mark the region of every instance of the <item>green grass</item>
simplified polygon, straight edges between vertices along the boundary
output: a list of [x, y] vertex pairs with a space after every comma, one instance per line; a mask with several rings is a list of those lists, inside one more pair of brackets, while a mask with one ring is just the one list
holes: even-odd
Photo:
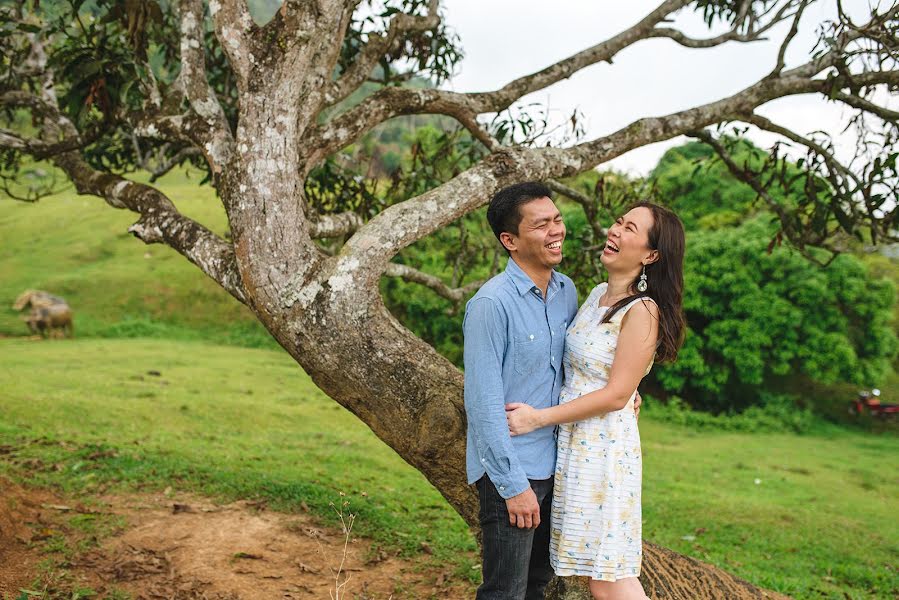
[[[426, 480], [379, 440], [360, 421], [324, 395], [286, 354], [275, 351], [215, 346], [189, 341], [133, 340], [86, 340], [42, 342], [0, 340], [0, 353], [8, 357], [0, 374], [0, 388], [8, 391], [0, 403], [0, 442], [20, 448], [17, 459], [38, 458], [46, 468], [29, 471], [28, 479], [33, 484], [58, 486], [67, 492], [89, 491], [110, 485], [115, 489], [179, 489], [200, 491], [223, 499], [264, 498], [272, 508], [298, 512], [304, 504], [322, 516], [333, 517], [330, 502], [340, 505], [344, 493], [357, 517], [356, 531], [408, 553], [420, 552], [422, 541], [434, 546], [437, 559], [477, 550], [464, 524]], [[22, 447], [26, 441], [43, 440]]]
[[892, 460], [899, 448], [898, 438], [845, 431], [836, 428], [828, 435], [702, 433], [652, 422], [650, 410], [640, 428], [644, 444], [644, 517], [645, 537], [672, 549], [718, 565], [757, 584], [801, 598], [892, 598], [899, 590], [899, 525], [895, 518], [895, 500], [899, 491], [899, 475]]
[[[85, 340], [41, 342], [0, 339], [0, 390], [0, 443], [16, 448], [0, 468], [37, 485], [54, 486], [72, 494], [109, 490], [190, 490], [223, 499], [260, 498], [279, 511], [301, 511], [305, 505], [325, 522], [335, 524], [329, 503], [349, 499], [350, 509], [358, 515], [354, 531], [407, 556], [420, 552], [423, 541], [433, 549], [435, 560], [453, 563], [458, 573], [477, 577], [475, 546], [464, 524], [431, 486], [353, 416], [325, 397], [283, 351], [215, 346], [195, 341], [135, 340]], [[899, 528], [894, 513], [899, 481], [893, 460], [899, 450], [899, 439], [832, 428], [814, 435], [701, 432], [653, 420], [651, 407], [641, 424], [644, 447], [644, 534], [647, 539], [717, 565], [757, 584], [802, 598], [893, 598], [899, 591]]]

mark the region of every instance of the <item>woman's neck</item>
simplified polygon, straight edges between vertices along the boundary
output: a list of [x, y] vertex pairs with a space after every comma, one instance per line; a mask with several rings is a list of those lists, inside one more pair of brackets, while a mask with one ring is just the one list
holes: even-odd
[[609, 273], [609, 278], [606, 291], [603, 300], [604, 305], [612, 306], [617, 302], [631, 295], [630, 286], [637, 274], [619, 274]]

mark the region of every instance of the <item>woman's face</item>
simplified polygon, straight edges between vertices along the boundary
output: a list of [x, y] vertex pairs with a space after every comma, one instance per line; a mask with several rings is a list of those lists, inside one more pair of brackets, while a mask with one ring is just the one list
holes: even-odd
[[640, 269], [643, 265], [653, 261], [657, 252], [649, 248], [648, 234], [654, 223], [653, 215], [650, 209], [645, 207], [636, 207], [615, 221], [609, 229], [607, 243], [601, 254], [601, 260], [608, 271], [631, 272]]

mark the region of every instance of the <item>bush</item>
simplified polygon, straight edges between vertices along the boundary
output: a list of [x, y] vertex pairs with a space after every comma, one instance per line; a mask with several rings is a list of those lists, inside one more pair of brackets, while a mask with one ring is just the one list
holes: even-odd
[[761, 404], [750, 407], [741, 413], [714, 414], [692, 410], [684, 400], [677, 396], [671, 396], [666, 403], [644, 395], [646, 416], [653, 420], [696, 428], [746, 432], [778, 432], [807, 433], [824, 425], [822, 420], [814, 415], [809, 409], [800, 407], [792, 396], [763, 393], [761, 397]]

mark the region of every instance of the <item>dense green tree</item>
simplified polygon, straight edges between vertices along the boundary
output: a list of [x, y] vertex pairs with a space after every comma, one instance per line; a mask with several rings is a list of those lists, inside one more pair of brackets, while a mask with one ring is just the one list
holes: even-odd
[[776, 387], [780, 379], [801, 376], [823, 383], [850, 382], [868, 386], [882, 381], [897, 350], [897, 340], [889, 320], [896, 293], [890, 281], [871, 277], [860, 260], [850, 255], [841, 255], [826, 268], [820, 268], [787, 246], [767, 251], [774, 227], [770, 215], [761, 215], [739, 226], [715, 231], [692, 231], [688, 236], [688, 250], [685, 268], [685, 308], [689, 329], [684, 347], [676, 363], [655, 368], [656, 378], [666, 392], [678, 394], [691, 405], [716, 411], [740, 409], [757, 402], [765, 391]]
[[[684, 222], [687, 229], [694, 229], [699, 227], [712, 228], [737, 223], [754, 210], [757, 196], [749, 186], [736, 184], [733, 176], [721, 162], [714, 160], [716, 154], [708, 145], [693, 142], [668, 150], [662, 157], [650, 175], [650, 179], [656, 187], [659, 194]], [[738, 148], [738, 160], [751, 160], [755, 156], [754, 147], [749, 141], [743, 141]]]

